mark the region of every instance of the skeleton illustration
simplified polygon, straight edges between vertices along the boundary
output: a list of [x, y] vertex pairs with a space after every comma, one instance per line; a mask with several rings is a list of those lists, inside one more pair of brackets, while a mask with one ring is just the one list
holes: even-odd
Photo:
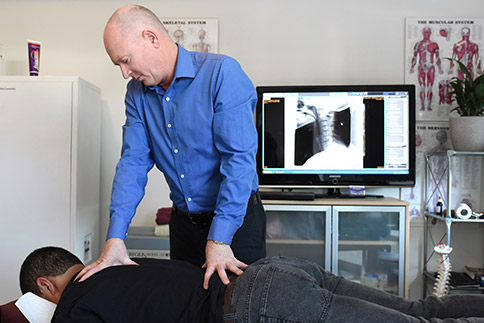
[[297, 106], [297, 119], [296, 140], [295, 165], [302, 165], [312, 156], [317, 153], [325, 150], [332, 144], [340, 144], [349, 147], [351, 140], [351, 130], [350, 126], [351, 116], [350, 108], [348, 104], [344, 104], [335, 109], [328, 111], [327, 109], [316, 107], [312, 105], [305, 105], [303, 101], [299, 100]]

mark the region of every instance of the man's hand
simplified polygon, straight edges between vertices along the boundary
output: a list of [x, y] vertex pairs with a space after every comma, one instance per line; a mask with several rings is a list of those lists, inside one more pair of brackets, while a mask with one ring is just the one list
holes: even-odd
[[111, 266], [122, 265], [138, 265], [129, 258], [125, 245], [123, 240], [118, 238], [112, 238], [107, 240], [102, 253], [99, 259], [93, 263], [86, 267], [76, 276], [75, 280], [79, 280], [81, 282], [85, 280], [94, 274], [103, 269]]
[[216, 270], [221, 281], [227, 286], [230, 282], [227, 276], [226, 269], [240, 276], [243, 272], [240, 268], [247, 268], [246, 264], [236, 259], [229, 245], [216, 242], [208, 239], [206, 247], [206, 261], [202, 268], [206, 268], [204, 279], [203, 288], [208, 290], [210, 277]]

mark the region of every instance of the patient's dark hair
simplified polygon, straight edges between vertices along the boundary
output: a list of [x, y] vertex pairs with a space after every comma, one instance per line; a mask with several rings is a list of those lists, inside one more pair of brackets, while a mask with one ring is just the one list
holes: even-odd
[[35, 250], [30, 254], [27, 257], [22, 264], [20, 272], [20, 287], [23, 295], [24, 293], [31, 292], [41, 297], [41, 293], [36, 282], [37, 278], [49, 276], [55, 277], [63, 274], [71, 267], [77, 264], [82, 264], [82, 262], [74, 255], [65, 249], [57, 247], [44, 247]]

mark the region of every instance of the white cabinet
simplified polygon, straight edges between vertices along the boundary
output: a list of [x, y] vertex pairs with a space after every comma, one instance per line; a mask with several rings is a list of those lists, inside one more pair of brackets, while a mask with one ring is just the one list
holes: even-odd
[[375, 199], [318, 199], [314, 201], [287, 201], [265, 200], [264, 204], [267, 215], [267, 256], [285, 256], [309, 259], [321, 265], [327, 270], [357, 282], [376, 287], [394, 294], [408, 297], [407, 275], [408, 259], [407, 253], [408, 235], [408, 202], [389, 198], [379, 198]]
[[[81, 260], [86, 261], [84, 255], [96, 259], [99, 252], [99, 190], [100, 168], [100, 118], [101, 96], [100, 89], [77, 77], [36, 77], [2, 76], [0, 80], [0, 251], [2, 257], [0, 269], [2, 284], [0, 291], [0, 304], [21, 296], [18, 279], [20, 265], [29, 252], [39, 247], [50, 245], [63, 247], [75, 253]], [[85, 253], [84, 245], [86, 239], [91, 250]]]

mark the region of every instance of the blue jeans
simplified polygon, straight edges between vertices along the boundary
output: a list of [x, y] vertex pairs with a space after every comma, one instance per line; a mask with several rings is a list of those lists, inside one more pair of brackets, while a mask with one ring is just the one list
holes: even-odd
[[231, 302], [236, 311], [235, 316], [236, 322], [254, 323], [259, 322], [329, 322], [333, 323], [372, 322], [392, 323], [397, 322], [484, 322], [484, 295], [452, 295], [440, 298], [431, 296], [423, 300], [411, 301], [374, 288], [355, 283], [325, 271], [322, 267], [312, 262], [293, 258], [276, 257], [262, 259], [249, 266], [243, 275], [236, 280], [231, 290]]

